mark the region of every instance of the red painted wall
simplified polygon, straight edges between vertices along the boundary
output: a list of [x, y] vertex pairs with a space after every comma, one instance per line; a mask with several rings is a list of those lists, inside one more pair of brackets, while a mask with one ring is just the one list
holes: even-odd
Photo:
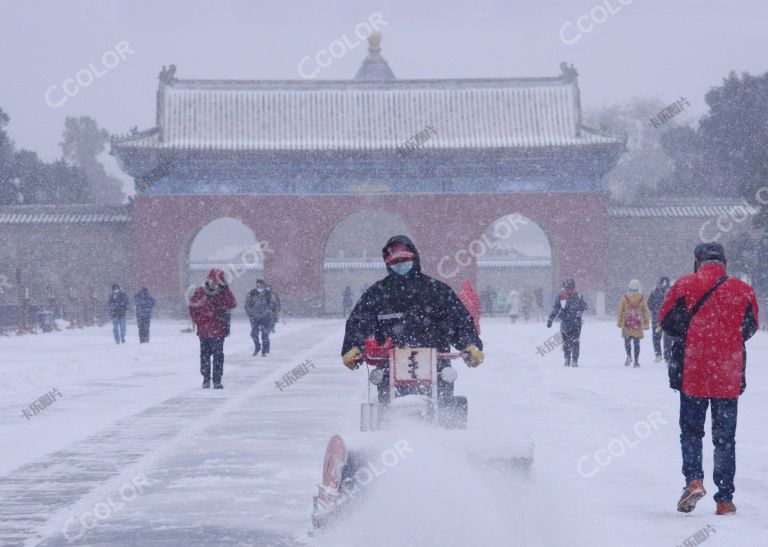
[[[410, 227], [420, 250], [424, 272], [438, 277], [438, 263], [443, 256], [453, 257], [457, 251], [468, 248], [496, 219], [517, 211], [539, 224], [551, 239], [555, 277], [573, 276], [578, 280], [580, 289], [586, 291], [604, 290], [606, 280], [606, 247], [607, 217], [602, 193], [573, 193], [551, 194], [521, 193], [461, 195], [441, 194], [417, 195], [272, 196], [258, 195], [208, 196], [140, 196], [136, 198], [133, 215], [134, 286], [148, 286], [161, 298], [181, 298], [185, 287], [186, 263], [189, 247], [198, 231], [211, 221], [224, 217], [239, 219], [253, 231], [259, 241], [267, 242], [273, 252], [266, 255], [265, 277], [278, 288], [283, 300], [290, 308], [318, 306], [322, 300], [324, 251], [326, 242], [336, 224], [354, 211], [370, 208], [398, 214]], [[448, 282], [456, 288], [463, 278], [475, 279], [474, 267], [469, 267]]]

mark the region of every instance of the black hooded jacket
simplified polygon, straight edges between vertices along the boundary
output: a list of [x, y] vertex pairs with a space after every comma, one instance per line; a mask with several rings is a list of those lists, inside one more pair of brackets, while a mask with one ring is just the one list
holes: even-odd
[[661, 277], [657, 285], [650, 294], [647, 301], [648, 306], [651, 313], [654, 318], [658, 317], [663, 303], [665, 299], [666, 295], [670, 288], [669, 278], [665, 277]]
[[413, 243], [405, 236], [395, 236], [388, 241], [383, 250], [383, 255], [391, 244], [400, 243], [411, 249], [415, 255], [413, 269], [403, 277], [395, 273], [387, 266], [389, 275], [368, 288], [361, 296], [346, 322], [346, 330], [342, 348], [342, 356], [354, 346], [362, 348], [367, 337], [374, 336], [380, 345], [390, 336], [397, 346], [416, 347], [432, 347], [442, 351], [448, 351], [450, 345], [462, 351], [472, 343], [482, 350], [482, 344], [469, 313], [453, 291], [447, 284], [429, 277], [421, 272], [419, 255]]

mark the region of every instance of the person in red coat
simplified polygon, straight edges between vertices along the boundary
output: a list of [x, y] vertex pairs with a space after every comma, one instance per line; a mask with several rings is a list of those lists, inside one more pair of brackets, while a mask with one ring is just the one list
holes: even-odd
[[229, 335], [231, 310], [236, 307], [236, 299], [229, 288], [223, 271], [219, 269], [212, 269], [202, 287], [197, 288], [190, 299], [189, 308], [190, 315], [197, 328], [197, 334], [200, 340], [200, 358], [201, 366], [200, 371], [204, 378], [202, 388], [209, 388], [211, 380], [211, 360], [213, 363], [213, 371], [212, 378], [215, 390], [224, 388], [221, 382], [223, 374], [224, 354], [223, 350], [224, 340]]
[[459, 299], [466, 308], [472, 318], [477, 333], [480, 334], [480, 317], [482, 314], [482, 310], [480, 300], [477, 294], [469, 281], [466, 280], [462, 282], [459, 292], [457, 294]]
[[[755, 293], [751, 287], [740, 280], [727, 277], [725, 251], [720, 243], [702, 243], [694, 251], [694, 274], [683, 276], [671, 287], [661, 307], [659, 320], [665, 333], [677, 337], [673, 351], [674, 364], [683, 364], [682, 382], [671, 387], [680, 387], [680, 421], [683, 468], [686, 484], [678, 504], [678, 511], [689, 513], [706, 493], [703, 483], [702, 442], [707, 408], [711, 405], [712, 433], [714, 447], [714, 481], [719, 491], [714, 496], [717, 505], [716, 514], [725, 515], [737, 511], [733, 502], [735, 470], [735, 439], [738, 399], [745, 389], [746, 350], [745, 343], [757, 330], [759, 313]], [[691, 316], [694, 306], [699, 309]]]

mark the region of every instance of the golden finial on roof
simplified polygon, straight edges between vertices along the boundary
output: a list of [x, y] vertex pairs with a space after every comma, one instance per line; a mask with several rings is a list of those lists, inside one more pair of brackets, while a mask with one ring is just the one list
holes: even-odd
[[369, 45], [368, 49], [369, 55], [368, 59], [374, 61], [378, 61], [383, 60], [380, 54], [381, 53], [381, 49], [380, 45], [382, 40], [382, 33], [378, 31], [374, 31], [367, 38]]

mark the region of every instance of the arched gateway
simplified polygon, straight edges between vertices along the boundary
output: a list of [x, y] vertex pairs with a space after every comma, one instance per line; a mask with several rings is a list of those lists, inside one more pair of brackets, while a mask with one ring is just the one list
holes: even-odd
[[[253, 232], [264, 247], [263, 274], [281, 295], [284, 309], [296, 313], [336, 312], [327, 280], [340, 251], [354, 254], [356, 245], [337, 247], [335, 256], [326, 254], [345, 219], [354, 218], [362, 237], [369, 237], [378, 218], [396, 218], [407, 227], [421, 251], [424, 271], [456, 286], [463, 278], [478, 282], [478, 271], [488, 267], [476, 251], [485, 231], [501, 218], [515, 212], [539, 226], [551, 245], [550, 275], [554, 280], [566, 275], [578, 278], [583, 292], [592, 299], [605, 287], [607, 214], [598, 182], [623, 151], [623, 141], [585, 128], [580, 124], [580, 102], [576, 70], [563, 63], [561, 76], [542, 78], [427, 80], [395, 80], [374, 41], [355, 81], [220, 81], [176, 79], [174, 67], [162, 70], [157, 97], [157, 127], [114, 139], [111, 148], [125, 171], [136, 179], [133, 252], [136, 273], [159, 297], [175, 303], [184, 299], [188, 243], [203, 226], [223, 216], [238, 219]], [[463, 250], [470, 259], [457, 277], [448, 267]]]

